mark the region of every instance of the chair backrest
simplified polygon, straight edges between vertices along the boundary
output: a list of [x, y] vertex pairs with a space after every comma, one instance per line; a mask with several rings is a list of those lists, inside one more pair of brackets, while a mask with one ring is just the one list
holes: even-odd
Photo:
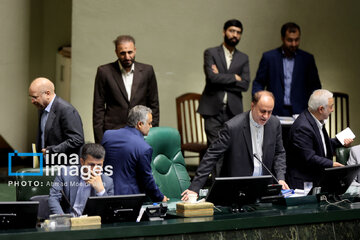
[[31, 201], [37, 201], [39, 202], [38, 215], [38, 219], [43, 220], [48, 219], [50, 214], [50, 210], [48, 204], [49, 195], [37, 195], [30, 198]]
[[350, 154], [350, 148], [340, 147], [341, 148], [336, 148], [336, 161], [344, 165], [347, 165], [347, 162], [349, 158]]
[[349, 98], [348, 94], [336, 92], [333, 92], [334, 102], [334, 106], [335, 108], [333, 113], [329, 115], [328, 126], [328, 131], [330, 138], [334, 138], [337, 133], [350, 126], [349, 109]]
[[180, 142], [180, 135], [176, 129], [168, 127], [155, 127], [150, 129], [148, 136], [145, 139], [148, 144], [153, 148], [152, 163], [151, 161], [152, 173], [156, 183], [159, 187], [160, 191], [170, 199], [181, 199], [181, 193], [189, 187], [190, 183], [190, 178], [187, 172], [184, 159], [181, 151]]
[[16, 180], [19, 184], [16, 187], [16, 201], [29, 201], [33, 196], [40, 195], [48, 195], [53, 182], [57, 173], [56, 169], [54, 170], [54, 174], [52, 174], [51, 170], [47, 173], [45, 168], [43, 168], [43, 176], [29, 176], [25, 174], [39, 173], [39, 168], [25, 168], [17, 171], [17, 173], [26, 173], [21, 176], [16, 176]]
[[180, 134], [181, 140], [181, 147], [185, 144], [191, 143], [195, 143], [206, 144], [207, 141], [204, 129], [204, 121], [201, 115], [196, 112], [198, 107], [201, 94], [195, 93], [186, 93], [176, 98], [177, 120], [178, 129]]

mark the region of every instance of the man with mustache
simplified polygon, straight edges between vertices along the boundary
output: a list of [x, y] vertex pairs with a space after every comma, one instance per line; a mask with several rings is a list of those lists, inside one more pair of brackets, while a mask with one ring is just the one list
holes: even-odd
[[313, 55], [304, 51], [299, 49], [301, 31], [299, 26], [295, 23], [290, 22], [283, 25], [281, 29], [281, 39], [283, 43], [281, 47], [264, 53], [260, 62], [256, 76], [253, 82], [252, 94], [265, 89], [272, 92], [275, 97], [275, 106], [273, 112], [274, 115], [285, 116], [291, 116], [294, 114], [299, 114], [306, 109], [308, 100], [313, 91], [321, 88], [321, 84]]
[[153, 118], [153, 126], [159, 126], [159, 107], [157, 83], [154, 71], [152, 66], [135, 61], [136, 49], [135, 44], [135, 40], [132, 36], [126, 35], [121, 35], [114, 40], [115, 48], [115, 52], [118, 58], [115, 62], [109, 63], [98, 67], [95, 81], [93, 107], [93, 126], [95, 142], [100, 144], [104, 133], [107, 129], [117, 129], [126, 126], [127, 118], [130, 109], [137, 105], [143, 105], [148, 107], [152, 110]]
[[[205, 121], [205, 131], [207, 136], [208, 146], [217, 138], [218, 132], [223, 126], [226, 121], [238, 114], [243, 112], [242, 97], [242, 93], [248, 90], [250, 78], [248, 56], [235, 48], [241, 38], [243, 31], [242, 23], [239, 20], [233, 19], [225, 22], [223, 29], [224, 42], [219, 46], [205, 50], [204, 55], [204, 70], [206, 78], [206, 85], [203, 91], [199, 104], [198, 111], [203, 117]], [[217, 171], [221, 166], [221, 160], [217, 166]]]
[[223, 157], [223, 165], [220, 173], [220, 177], [230, 177], [253, 176], [270, 175], [268, 168], [278, 180], [278, 183], [281, 184], [283, 189], [288, 189], [288, 185], [285, 181], [286, 163], [286, 158], [282, 140], [281, 127], [279, 120], [275, 117], [271, 116], [274, 105], [274, 97], [272, 93], [267, 91], [260, 91], [253, 95], [251, 106], [251, 111], [245, 112], [236, 116], [225, 123], [223, 128], [219, 132], [218, 137], [209, 147], [196, 172], [196, 174], [188, 189], [182, 193], [182, 200], [187, 200], [190, 193], [198, 193], [205, 183], [215, 164]]

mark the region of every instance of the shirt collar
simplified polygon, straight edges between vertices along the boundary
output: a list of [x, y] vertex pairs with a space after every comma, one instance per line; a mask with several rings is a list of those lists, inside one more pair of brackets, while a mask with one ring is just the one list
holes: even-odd
[[232, 56], [234, 54], [235, 50], [235, 49], [231, 52], [226, 48], [224, 44], [222, 44], [223, 49], [226, 55], [228, 55]]
[[252, 116], [252, 111], [250, 111], [249, 114], [250, 122], [254, 127], [259, 128], [263, 127], [263, 125], [261, 125], [254, 121], [253, 117]]
[[[120, 66], [120, 71], [124, 74], [128, 74], [124, 68], [122, 66], [119, 60], [118, 59], [119, 68]], [[134, 64], [135, 66], [134, 62], [131, 67], [131, 69], [129, 73], [133, 73], [134, 71]]]
[[49, 113], [51, 109], [53, 103], [56, 96], [56, 94], [54, 94], [54, 98], [52, 100], [44, 110], [45, 111]]
[[324, 122], [321, 122], [309, 111], [312, 117], [314, 118], [315, 122], [319, 129], [323, 129], [322, 128], [324, 124]]

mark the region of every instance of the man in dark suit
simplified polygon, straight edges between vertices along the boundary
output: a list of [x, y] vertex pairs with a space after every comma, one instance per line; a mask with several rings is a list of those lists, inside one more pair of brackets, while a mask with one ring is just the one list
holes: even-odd
[[224, 24], [223, 31], [224, 42], [219, 46], [205, 50], [204, 55], [204, 70], [206, 77], [206, 84], [199, 103], [198, 111], [203, 117], [205, 121], [205, 128], [208, 144], [209, 145], [216, 139], [218, 132], [223, 126], [224, 123], [235, 115], [243, 112], [242, 97], [242, 92], [247, 91], [250, 78], [248, 56], [235, 48], [239, 42], [243, 31], [243, 27], [240, 21], [234, 19], [228, 21]]
[[265, 89], [272, 92], [275, 97], [275, 106], [273, 112], [274, 115], [285, 116], [291, 116], [294, 114], [299, 114], [306, 109], [308, 99], [314, 90], [321, 88], [321, 84], [319, 78], [317, 69], [313, 55], [299, 49], [300, 39], [300, 28], [297, 24], [289, 22], [283, 25], [281, 29], [281, 39], [283, 43], [281, 47], [264, 53], [260, 62], [256, 77], [253, 82], [252, 94]]
[[[209, 147], [196, 172], [196, 174], [188, 190], [183, 191], [183, 200], [187, 200], [188, 193], [198, 193], [205, 183], [213, 167], [222, 156], [224, 157], [223, 165], [220, 173], [220, 177], [256, 176], [265, 175], [270, 175], [267, 168], [275, 175], [284, 190], [288, 188], [285, 179], [286, 166], [285, 153], [282, 141], [280, 121], [277, 118], [271, 115], [274, 105], [274, 98], [271, 92], [265, 91], [261, 91], [254, 94], [251, 106], [251, 111], [240, 114], [225, 123], [223, 128], [219, 133], [218, 137]], [[260, 159], [266, 167], [261, 164]]]
[[114, 189], [113, 180], [105, 174], [111, 174], [111, 171], [102, 174], [102, 170], [105, 154], [105, 150], [100, 144], [88, 143], [83, 146], [80, 160], [81, 166], [72, 166], [68, 167], [62, 166], [60, 169], [60, 174], [57, 175], [51, 188], [48, 203], [51, 214], [59, 214], [70, 213], [76, 216], [81, 216], [85, 207], [86, 202], [89, 196], [106, 196], [114, 194]]
[[[317, 186], [321, 177], [321, 173], [325, 168], [338, 167], [343, 166], [343, 165], [332, 160], [336, 146], [340, 148], [341, 144], [336, 138], [330, 139], [324, 126], [324, 122], [334, 110], [334, 103], [333, 94], [327, 90], [323, 89], [320, 89], [315, 91], [310, 97], [308, 104], [308, 109], [301, 113], [292, 126], [290, 130], [289, 141], [289, 149], [287, 153], [287, 180], [291, 188], [304, 189], [304, 182], [313, 182], [313, 186]], [[351, 139], [345, 139], [345, 146], [349, 146], [353, 140]]]
[[64, 153], [68, 155], [72, 153], [79, 154], [80, 147], [84, 144], [84, 137], [82, 123], [81, 119], [76, 109], [70, 104], [56, 95], [54, 85], [49, 79], [43, 78], [36, 78], [31, 84], [29, 88], [29, 95], [33, 104], [39, 109], [39, 128], [37, 138], [37, 150], [43, 152], [45, 155], [46, 151], [50, 154], [57, 153]]
[[144, 138], [148, 133], [152, 125], [152, 119], [151, 108], [139, 105], [130, 110], [128, 118], [127, 126], [123, 128], [114, 130], [107, 130], [104, 134], [102, 141], [102, 144], [106, 151], [105, 165], [113, 167], [113, 173], [112, 177], [114, 181], [116, 195], [120, 195], [144, 193], [154, 201], [168, 201], [167, 197], [162, 194], [156, 184], [152, 174], [151, 165], [152, 154], [153, 150], [149, 144], [145, 142]]
[[109, 129], [117, 129], [126, 126], [128, 113], [131, 108], [137, 105], [143, 105], [152, 109], [153, 115], [153, 126], [159, 126], [159, 107], [157, 83], [154, 71], [151, 65], [135, 62], [135, 57], [136, 51], [134, 38], [130, 36], [124, 35], [118, 37], [115, 41], [115, 52], [118, 58], [115, 62], [103, 65], [98, 68], [95, 81], [93, 107], [93, 125], [95, 141], [97, 143], [101, 142], [104, 132]]

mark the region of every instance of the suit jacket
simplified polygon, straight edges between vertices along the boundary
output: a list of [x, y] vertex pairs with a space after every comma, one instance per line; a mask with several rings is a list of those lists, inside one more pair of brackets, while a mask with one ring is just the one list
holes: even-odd
[[319, 129], [314, 119], [309, 111], [305, 110], [295, 121], [292, 126], [289, 133], [289, 150], [287, 153], [287, 181], [290, 187], [294, 189], [296, 188], [300, 189], [304, 189], [304, 182], [313, 182], [313, 186], [317, 186], [322, 172], [326, 168], [330, 168], [334, 165], [332, 159], [335, 148], [341, 146], [340, 142], [335, 139], [330, 139], [324, 127], [323, 131], [327, 152], [326, 157]]
[[[299, 114], [304, 111], [307, 107], [308, 100], [313, 91], [321, 88], [321, 85], [317, 69], [313, 55], [299, 49], [296, 53], [295, 58], [295, 62], [292, 76], [291, 91], [290, 99], [294, 114]], [[265, 89], [272, 92], [275, 97], [275, 105], [272, 113], [275, 115], [283, 116], [284, 92], [284, 82], [283, 59], [282, 49], [281, 47], [264, 53], [260, 62], [256, 77], [253, 82], [252, 94]]]
[[164, 197], [156, 184], [152, 174], [151, 163], [151, 159], [153, 150], [149, 144], [145, 142], [144, 137], [140, 131], [135, 128], [126, 126], [127, 127], [115, 130], [107, 130], [104, 135], [102, 143], [106, 151], [106, 153], [104, 165], [111, 165], [113, 168], [113, 173], [112, 177], [115, 185], [115, 195], [146, 193], [153, 201], [162, 201]]
[[[47, 150], [49, 150], [49, 153], [64, 153], [68, 154], [74, 153], [78, 154], [82, 145], [84, 144], [84, 138], [82, 122], [79, 114], [75, 108], [69, 103], [57, 96], [55, 96], [52, 107], [51, 107], [45, 127], [44, 143]], [[37, 138], [37, 151], [41, 153], [41, 127], [40, 129], [41, 117], [43, 111], [39, 111], [39, 124]]]
[[[227, 67], [223, 48], [222, 45], [205, 50], [204, 55], [204, 70], [206, 77], [206, 84], [199, 103], [198, 111], [201, 115], [208, 116], [212, 116], [216, 115], [221, 111], [223, 104], [224, 93], [227, 92], [228, 105], [231, 112], [235, 115], [243, 112], [242, 97], [242, 92], [247, 90], [249, 86], [250, 76], [248, 56], [236, 49], [234, 51], [233, 58], [229, 70]], [[211, 67], [214, 63], [220, 72], [217, 74], [213, 73]], [[242, 81], [236, 81], [235, 74], [238, 74], [242, 79]]]
[[[350, 151], [350, 155], [348, 161], [347, 160], [347, 165], [355, 165], [360, 164], [360, 145], [356, 145], [358, 146], [351, 147]], [[355, 179], [359, 184], [360, 182], [360, 172], [359, 170]]]
[[152, 126], [158, 126], [159, 122], [159, 107], [157, 83], [153, 67], [150, 65], [135, 62], [133, 81], [131, 92], [131, 98], [129, 102], [128, 95], [125, 88], [122, 77], [118, 61], [100, 66], [97, 71], [94, 90], [93, 111], [93, 125], [95, 141], [96, 143], [100, 143], [105, 131], [109, 129], [118, 129], [126, 125], [128, 113], [131, 108], [137, 105], [143, 105], [152, 109], [153, 122]]
[[[252, 176], [254, 169], [254, 160], [252, 146], [250, 127], [249, 112], [245, 112], [236, 116], [224, 124], [224, 128], [219, 133], [219, 138], [209, 147], [196, 172], [196, 174], [189, 188], [191, 190], [197, 192], [205, 183], [214, 166], [219, 159], [224, 156], [223, 166], [220, 173], [220, 177]], [[272, 115], [264, 127], [263, 148], [263, 164], [274, 173], [278, 179], [285, 180], [286, 165], [285, 152], [282, 141], [281, 126], [279, 120]], [[270, 175], [267, 170], [263, 167], [263, 175]]]
[[[73, 207], [75, 203], [77, 193], [80, 180], [80, 166], [75, 166], [79, 168], [79, 174], [76, 176], [71, 176], [70, 172], [74, 172], [74, 165], [70, 167], [62, 168], [61, 167], [60, 174], [56, 176], [54, 181], [50, 190], [50, 194], [48, 202], [49, 208], [51, 214], [58, 214], [71, 213], [71, 207]], [[113, 180], [108, 176], [102, 174], [101, 176], [105, 190], [104, 196], [109, 196], [114, 195], [114, 189]], [[63, 190], [66, 197], [70, 202], [71, 206], [70, 207], [61, 192]], [[96, 191], [92, 188], [90, 196], [96, 196]]]

